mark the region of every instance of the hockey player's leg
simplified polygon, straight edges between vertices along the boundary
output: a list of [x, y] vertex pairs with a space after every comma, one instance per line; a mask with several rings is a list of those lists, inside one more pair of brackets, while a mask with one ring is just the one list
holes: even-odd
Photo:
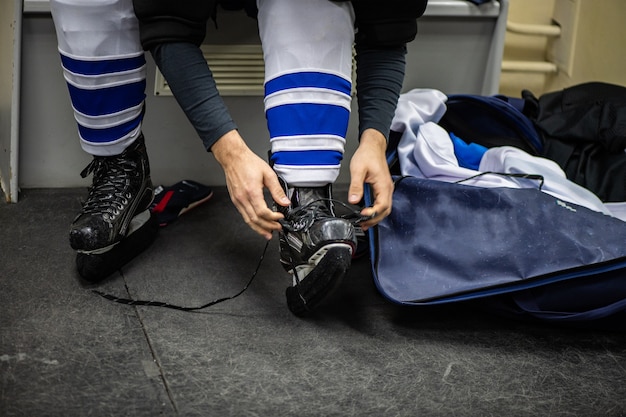
[[[146, 66], [144, 54], [139, 42], [138, 27], [131, 0], [51, 0], [51, 10], [56, 29], [63, 70], [78, 126], [81, 147], [94, 158], [80, 175], [93, 175], [92, 184], [82, 210], [75, 218], [70, 228], [70, 244], [77, 252], [77, 266], [82, 277], [89, 281], [99, 281], [112, 273], [143, 250], [153, 241], [158, 227], [150, 218], [149, 208], [153, 195], [148, 158], [141, 129], [144, 111]], [[129, 245], [131, 235], [134, 244]]]
[[349, 268], [356, 245], [355, 228], [351, 222], [336, 215], [333, 208], [331, 188], [339, 173], [350, 115], [353, 29], [354, 19], [351, 3], [336, 3], [325, 0], [260, 0], [259, 5], [259, 26], [264, 52], [266, 69], [265, 108], [271, 140], [271, 162], [279, 177], [284, 181], [285, 191], [293, 203], [288, 207], [277, 207], [285, 216], [280, 237], [280, 261], [292, 277], [292, 284], [286, 291], [288, 308], [296, 315], [303, 315], [316, 308], [327, 299], [341, 283]]

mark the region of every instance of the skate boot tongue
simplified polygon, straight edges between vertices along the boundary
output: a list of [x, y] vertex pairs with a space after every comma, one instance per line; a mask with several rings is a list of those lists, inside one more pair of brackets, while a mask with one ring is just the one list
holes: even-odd
[[291, 190], [291, 197], [292, 205], [282, 225], [289, 231], [300, 231], [308, 229], [316, 221], [334, 217], [330, 196], [329, 185], [322, 187], [298, 187]]
[[127, 202], [128, 197], [124, 196], [120, 191], [125, 189], [129, 181], [128, 177], [136, 171], [136, 165], [131, 161], [115, 161], [111, 158], [95, 157], [80, 175], [84, 178], [92, 172], [96, 179], [95, 184], [90, 189], [90, 195], [83, 208], [83, 214], [102, 214], [106, 218], [113, 217], [119, 213]]

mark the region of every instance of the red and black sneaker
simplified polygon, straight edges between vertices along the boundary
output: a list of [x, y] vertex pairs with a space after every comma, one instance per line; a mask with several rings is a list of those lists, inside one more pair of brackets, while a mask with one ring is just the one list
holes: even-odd
[[194, 208], [210, 200], [213, 195], [213, 190], [209, 187], [191, 180], [183, 180], [169, 187], [158, 186], [155, 190], [155, 197], [152, 205], [150, 209], [160, 226], [165, 226], [177, 220], [181, 215]]

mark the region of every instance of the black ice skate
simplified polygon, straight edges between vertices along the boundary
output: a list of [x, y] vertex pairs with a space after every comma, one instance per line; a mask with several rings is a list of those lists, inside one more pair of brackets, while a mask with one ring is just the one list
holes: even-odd
[[287, 303], [291, 312], [300, 317], [318, 306], [340, 285], [350, 266], [352, 254], [356, 248], [355, 227], [349, 220], [335, 216], [331, 199], [331, 184], [326, 186], [309, 188], [297, 187], [292, 190], [291, 199], [292, 205], [287, 208], [276, 205], [278, 210], [286, 216], [281, 222], [283, 230], [279, 233], [280, 247], [280, 260], [283, 266], [293, 276], [293, 285], [286, 290]]
[[158, 226], [151, 217], [149, 207], [153, 198], [153, 188], [150, 177], [150, 169], [143, 134], [135, 142], [120, 155], [103, 157], [97, 155], [81, 174], [84, 178], [93, 172], [93, 182], [81, 212], [73, 221], [69, 233], [71, 247], [78, 251], [77, 264], [80, 275], [88, 281], [94, 282], [105, 278], [142, 251], [155, 239]]

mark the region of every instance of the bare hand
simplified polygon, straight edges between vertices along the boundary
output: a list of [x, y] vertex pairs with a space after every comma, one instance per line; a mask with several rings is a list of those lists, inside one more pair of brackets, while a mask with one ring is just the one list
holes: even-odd
[[211, 150], [224, 171], [228, 190], [232, 201], [242, 216], [245, 222], [255, 231], [267, 239], [271, 239], [273, 231], [282, 230], [278, 221], [284, 216], [280, 213], [276, 212], [269, 208], [264, 198], [263, 189], [267, 188], [275, 201], [280, 205], [288, 206], [290, 202], [283, 190], [275, 173], [267, 163], [249, 149], [237, 131], [233, 130], [222, 137], [212, 146]]
[[368, 129], [363, 132], [359, 145], [350, 162], [351, 182], [349, 190], [348, 201], [352, 204], [358, 204], [363, 196], [363, 183], [371, 185], [374, 200], [373, 205], [362, 210], [361, 215], [368, 217], [373, 216], [373, 218], [361, 224], [364, 231], [377, 224], [391, 213], [392, 203], [392, 197], [394, 186], [385, 156], [386, 144], [386, 139], [381, 133], [373, 129]]

